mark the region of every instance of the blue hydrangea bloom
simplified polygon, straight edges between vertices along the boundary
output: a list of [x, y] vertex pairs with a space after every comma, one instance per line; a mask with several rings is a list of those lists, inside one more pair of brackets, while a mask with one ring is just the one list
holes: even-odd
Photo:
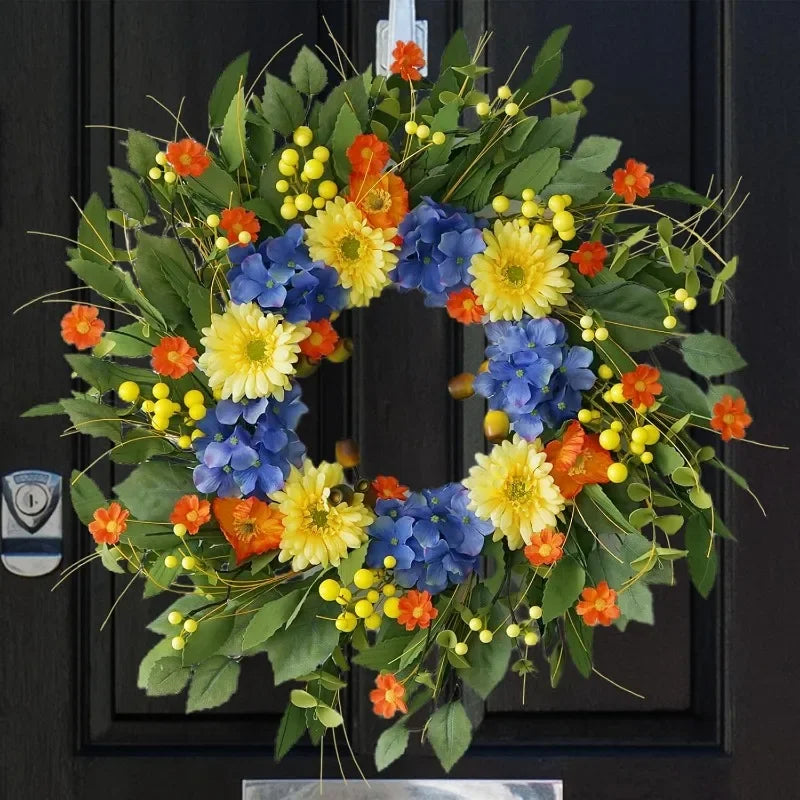
[[437, 203], [426, 196], [419, 205], [407, 214], [398, 227], [398, 233], [403, 239], [397, 266], [389, 275], [402, 290], [420, 289], [425, 295], [425, 304], [431, 306], [444, 306], [450, 293], [462, 289], [473, 281], [468, 269], [472, 256], [484, 250], [486, 246], [479, 228], [486, 224], [464, 210]]
[[382, 516], [376, 506], [379, 515], [375, 521], [368, 529], [368, 533], [371, 539], [368, 549], [366, 559], [367, 566], [377, 569], [383, 567], [384, 559], [388, 556], [393, 556], [396, 560], [396, 569], [409, 569], [414, 561], [415, 553], [407, 543], [413, 533], [413, 518], [399, 515], [396, 519], [388, 515]]
[[504, 411], [509, 415], [514, 430], [529, 441], [541, 435], [545, 426], [555, 429], [576, 416], [581, 407], [581, 393], [592, 388], [596, 378], [590, 367], [594, 355], [587, 348], [567, 345], [564, 324], [557, 320], [547, 318], [535, 319], [525, 317], [519, 322], [497, 322], [486, 325], [488, 370], [477, 376], [474, 383], [475, 391], [488, 399], [490, 408]]
[[295, 273], [291, 280], [284, 305], [283, 312], [290, 322], [313, 321], [330, 317], [333, 312], [343, 310], [347, 305], [349, 293], [339, 283], [339, 274], [333, 268], [318, 264], [308, 271]]

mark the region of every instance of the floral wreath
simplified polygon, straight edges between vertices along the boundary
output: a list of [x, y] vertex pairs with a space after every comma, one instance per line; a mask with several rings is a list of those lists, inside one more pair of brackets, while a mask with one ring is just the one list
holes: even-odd
[[[342, 80], [320, 101], [329, 79], [324, 63], [303, 46], [286, 81], [269, 74], [261, 97], [246, 89], [247, 53], [228, 65], [210, 96], [208, 145], [191, 137], [177, 116], [171, 142], [130, 130], [126, 141], [130, 172], [110, 167], [114, 209], [93, 195], [83, 210], [68, 266], [105, 305], [74, 304], [61, 323], [62, 339], [82, 351], [66, 358], [86, 387], [26, 415], [67, 414], [72, 431], [111, 441], [105, 457], [133, 468], [108, 501], [85, 469], [72, 475], [72, 503], [97, 544], [95, 552], [64, 574], [92, 561], [143, 580], [145, 597], [167, 592], [177, 597], [149, 626], [160, 639], [142, 661], [138, 684], [152, 696], [188, 692], [187, 712], [219, 706], [235, 692], [242, 658], [267, 653], [276, 683], [295, 683], [275, 741], [278, 760], [306, 733], [321, 747], [343, 724], [341, 697], [351, 663], [375, 671], [374, 713], [394, 721], [377, 740], [376, 763], [380, 770], [404, 753], [411, 731], [422, 732], [447, 771], [465, 754], [473, 730], [460, 698], [466, 689], [485, 698], [510, 670], [524, 682], [544, 664], [555, 687], [568, 657], [582, 676], [601, 675], [591, 653], [594, 627], [652, 622], [652, 584], [674, 584], [673, 563], [686, 557], [693, 586], [705, 597], [715, 581], [717, 539], [730, 535], [701, 481], [706, 467], [721, 469], [748, 487], [720, 458], [707, 432], [741, 440], [751, 420], [739, 392], [712, 380], [745, 365], [730, 340], [708, 332], [688, 333], [676, 313], [721, 300], [738, 261], [720, 256], [716, 243], [734, 201], [655, 180], [645, 164], [629, 158], [608, 177], [621, 142], [593, 135], [573, 144], [592, 84], [584, 79], [553, 93], [569, 28], [552, 33], [519, 86], [501, 85], [492, 99], [475, 88], [487, 35], [472, 52], [460, 31], [445, 50], [438, 79], [422, 80], [423, 53], [415, 44], [398, 42], [389, 78], [334, 67]], [[356, 443], [339, 441], [335, 461], [312, 464], [296, 431], [304, 411], [300, 384], [324, 359], [342, 363], [354, 349], [334, 328], [340, 313], [367, 305], [389, 287], [412, 290], [462, 324], [483, 324], [487, 360], [449, 382], [452, 397], [486, 399], [484, 430], [489, 444], [462, 482], [414, 492], [391, 476], [362, 477]], [[678, 349], [690, 371], [707, 380], [707, 388], [660, 366], [654, 347]], [[695, 210], [678, 220], [652, 202], [681, 201]], [[128, 321], [110, 331], [98, 312], [107, 306]], [[336, 64], [350, 63], [336, 41]], [[532, 114], [550, 100], [550, 117]]]

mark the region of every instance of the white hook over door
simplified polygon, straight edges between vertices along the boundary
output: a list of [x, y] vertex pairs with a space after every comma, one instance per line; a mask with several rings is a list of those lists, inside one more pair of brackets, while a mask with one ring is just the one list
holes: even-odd
[[[397, 42], [413, 40], [422, 50], [427, 64], [428, 58], [428, 27], [427, 20], [417, 20], [415, 10], [415, 0], [389, 0], [389, 19], [378, 21], [376, 32], [376, 61], [375, 66], [376, 74], [388, 75], [392, 58], [391, 54]], [[420, 69], [422, 76], [427, 75], [427, 66]]]

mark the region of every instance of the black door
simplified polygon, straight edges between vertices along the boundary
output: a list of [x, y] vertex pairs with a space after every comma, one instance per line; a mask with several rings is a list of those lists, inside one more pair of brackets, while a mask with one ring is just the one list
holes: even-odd
[[[656, 590], [656, 627], [637, 624], [597, 636], [596, 663], [615, 681], [645, 696], [642, 700], [600, 679], [568, 674], [554, 692], [543, 675], [528, 685], [528, 703], [520, 709], [518, 684], [511, 679], [490, 697], [472, 749], [452, 774], [467, 778], [563, 777], [566, 798], [800, 798], [800, 766], [795, 754], [798, 718], [797, 567], [800, 562], [793, 494], [798, 474], [792, 453], [741, 444], [730, 455], [770, 512], [766, 521], [748, 496], [722, 483], [716, 488], [738, 543], [724, 543], [720, 583], [707, 602], [691, 594], [685, 574], [679, 588]], [[38, 467], [65, 475], [93, 458], [90, 446], [60, 436], [59, 420], [18, 420], [25, 407], [61, 396], [70, 379], [57, 332], [62, 304], [39, 305], [11, 317], [12, 309], [38, 294], [72, 285], [63, 261], [63, 242], [24, 233], [36, 229], [69, 236], [77, 221], [69, 195], [81, 201], [107, 184], [105, 164], [124, 161], [120, 131], [91, 125], [129, 126], [170, 137], [174, 122], [147, 94], [175, 110], [186, 95], [181, 118], [191, 131], [204, 131], [206, 99], [217, 73], [240, 52], [251, 50], [251, 64], [261, 64], [298, 31], [309, 46], [328, 43], [322, 15], [358, 65], [373, 60], [375, 22], [386, 15], [388, 3], [376, 0], [29, 2], [2, 2], [2, 91], [0, 95], [0, 241], [2, 245], [2, 473]], [[583, 130], [623, 138], [623, 154], [645, 160], [657, 176], [705, 188], [711, 176], [731, 187], [740, 175], [751, 200], [726, 232], [725, 248], [742, 256], [733, 299], [701, 326], [728, 331], [751, 366], [738, 379], [755, 415], [759, 440], [798, 446], [795, 334], [800, 289], [793, 181], [800, 181], [796, 142], [800, 123], [797, 35], [800, 7], [792, 2], [533, 2], [529, 0], [419, 0], [416, 14], [429, 21], [429, 45], [435, 60], [452, 30], [463, 25], [473, 40], [484, 27], [495, 30], [487, 54], [492, 86], [504, 81], [521, 51], [560, 25], [573, 24], [562, 83], [584, 76], [596, 82]], [[244, 777], [317, 777], [319, 751], [301, 746], [276, 767], [271, 748], [288, 689], [273, 690], [266, 659], [246, 662], [238, 696], [221, 710], [184, 717], [175, 698], [148, 698], [136, 686], [138, 662], [154, 640], [143, 628], [157, 608], [127, 597], [104, 632], [98, 629], [123, 584], [100, 568], [91, 568], [50, 594], [53, 578], [21, 578], [0, 570], [0, 798], [237, 797]], [[332, 457], [332, 442], [349, 434], [360, 441], [367, 470], [395, 474], [417, 488], [459, 478], [481, 442], [478, 423], [448, 399], [445, 382], [480, 345], [419, 302], [389, 292], [351, 322], [356, 354], [345, 370], [323, 370], [305, 391], [313, 412], [304, 433], [314, 458]], [[368, 678], [352, 685], [348, 721], [358, 759], [369, 775], [378, 725], [367, 706]], [[387, 777], [440, 777], [441, 769], [427, 751], [412, 751], [390, 768]], [[88, 553], [89, 538], [72, 514], [65, 511], [65, 564]], [[113, 482], [112, 468], [101, 463], [91, 473], [102, 485]], [[339, 771], [332, 753], [323, 760], [324, 775], [335, 778]], [[287, 72], [292, 51], [279, 57], [270, 70]]]

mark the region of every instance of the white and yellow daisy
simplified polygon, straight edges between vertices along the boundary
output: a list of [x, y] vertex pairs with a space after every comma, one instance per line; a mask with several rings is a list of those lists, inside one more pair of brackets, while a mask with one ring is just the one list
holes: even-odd
[[292, 570], [299, 571], [316, 564], [337, 566], [350, 550], [359, 547], [367, 538], [366, 528], [374, 521], [374, 515], [363, 503], [363, 494], [355, 493], [352, 500], [334, 505], [329, 500], [331, 488], [344, 482], [344, 474], [341, 465], [322, 462], [316, 468], [310, 460], [305, 460], [301, 470], [293, 466], [283, 489], [270, 495], [283, 516], [284, 533], [281, 540], [279, 558], [281, 562], [292, 561]]
[[221, 399], [231, 399], [237, 403], [245, 397], [250, 399], [274, 396], [280, 401], [291, 385], [290, 378], [294, 373], [299, 351], [299, 342], [308, 336], [309, 330], [305, 325], [292, 324], [273, 314], [266, 314], [254, 303], [229, 305], [223, 314], [212, 314], [210, 327], [203, 328], [201, 343], [206, 349], [197, 362], [208, 378], [211, 389], [217, 391]]
[[491, 320], [520, 320], [525, 312], [535, 318], [547, 316], [553, 307], [567, 305], [565, 297], [574, 287], [567, 270], [562, 265], [568, 261], [568, 256], [560, 252], [561, 242], [557, 239], [552, 241], [526, 227], [520, 227], [510, 222], [504, 223], [497, 220], [492, 231], [487, 229], [482, 233], [487, 246], [485, 252], [473, 255], [469, 271], [475, 277], [471, 287]]
[[306, 240], [311, 258], [331, 266], [339, 273], [341, 285], [350, 291], [350, 301], [353, 306], [365, 306], [389, 284], [388, 273], [394, 268], [397, 258], [392, 240], [396, 234], [396, 228], [372, 228], [359, 208], [353, 202], [347, 202], [341, 197], [337, 197], [314, 215], [306, 218], [307, 229]]
[[551, 475], [552, 465], [547, 461], [540, 440], [529, 442], [516, 434], [513, 439], [494, 446], [488, 455], [476, 453], [476, 465], [470, 469], [469, 475], [462, 483], [469, 491], [469, 508], [481, 519], [490, 520], [496, 528], [493, 537], [495, 541], [505, 537], [511, 551], [530, 543], [532, 534], [556, 526], [556, 515], [564, 509], [565, 501]]

